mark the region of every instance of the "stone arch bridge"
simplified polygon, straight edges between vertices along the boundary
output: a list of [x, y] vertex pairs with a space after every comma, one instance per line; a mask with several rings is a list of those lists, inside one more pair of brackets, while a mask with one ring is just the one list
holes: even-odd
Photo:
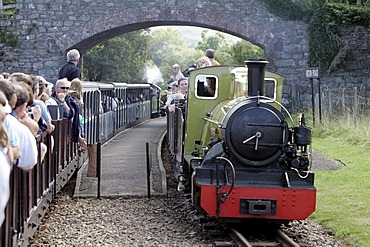
[[251, 0], [234, 0], [230, 1], [218, 0], [111, 0], [17, 0], [17, 8], [19, 12], [15, 19], [8, 23], [8, 29], [19, 38], [19, 45], [13, 49], [4, 48], [5, 52], [2, 56], [0, 64], [3, 71], [12, 72], [19, 71], [42, 75], [49, 79], [57, 77], [58, 68], [65, 62], [65, 52], [72, 48], [77, 48], [83, 54], [98, 43], [124, 33], [154, 26], [167, 25], [181, 25], [203, 27], [225, 32], [242, 38], [263, 48], [269, 62], [268, 69], [275, 70], [286, 76], [288, 84], [305, 80], [305, 71], [308, 61], [308, 38], [307, 27], [305, 23], [296, 21], [286, 21], [268, 12], [264, 6], [259, 1]]

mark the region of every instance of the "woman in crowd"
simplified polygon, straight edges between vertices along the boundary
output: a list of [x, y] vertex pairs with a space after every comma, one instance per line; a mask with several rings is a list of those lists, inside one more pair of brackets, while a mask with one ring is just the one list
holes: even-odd
[[207, 56], [203, 56], [199, 58], [196, 63], [196, 68], [199, 68], [208, 66], [212, 66], [212, 62], [210, 60]]
[[50, 134], [53, 130], [54, 132], [55, 127], [51, 122], [52, 119], [48, 110], [45, 103], [40, 98], [43, 92], [39, 93], [45, 88], [46, 81], [43, 77], [39, 76], [38, 76], [34, 78], [32, 87], [34, 99], [31, 108], [37, 106], [39, 106], [41, 111], [41, 119], [38, 120], [39, 130], [40, 131], [46, 131]]
[[6, 130], [2, 123], [6, 116], [8, 114], [11, 112], [11, 108], [7, 101], [7, 100], [3, 92], [0, 91], [0, 228], [5, 218], [5, 213], [4, 213], [9, 197], [10, 193], [9, 182], [11, 168], [10, 164], [12, 164], [8, 156], [9, 140]]
[[85, 150], [87, 145], [85, 140], [84, 139], [83, 119], [82, 114], [82, 110], [84, 105], [83, 96], [83, 87], [82, 82], [80, 79], [76, 78], [71, 81], [69, 92], [69, 93], [73, 99], [74, 99], [77, 104], [78, 108], [79, 124], [80, 142], [82, 149]]
[[178, 79], [178, 81], [179, 91], [177, 92], [183, 94], [185, 99], [187, 98], [188, 84], [188, 79], [185, 77]]

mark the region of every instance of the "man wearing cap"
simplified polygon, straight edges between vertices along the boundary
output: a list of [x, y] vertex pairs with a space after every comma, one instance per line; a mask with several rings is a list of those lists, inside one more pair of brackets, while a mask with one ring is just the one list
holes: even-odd
[[210, 60], [212, 64], [212, 66], [220, 66], [220, 63], [216, 60], [214, 58], [214, 52], [216, 52], [212, 49], [207, 49], [206, 52], [206, 54], [205, 54]]
[[82, 79], [81, 78], [81, 73], [79, 67], [76, 65], [79, 63], [80, 55], [79, 51], [75, 49], [71, 49], [67, 54], [67, 63], [66, 63], [60, 68], [58, 78], [59, 79], [67, 78], [70, 82], [71, 81], [76, 78]]

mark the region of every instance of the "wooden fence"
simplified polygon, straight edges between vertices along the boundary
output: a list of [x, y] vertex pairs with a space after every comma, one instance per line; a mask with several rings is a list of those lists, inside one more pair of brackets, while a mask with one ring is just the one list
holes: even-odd
[[[339, 92], [336, 93], [332, 90], [326, 90], [321, 92], [322, 104], [322, 109], [327, 115], [327, 117], [333, 117], [337, 115], [345, 116], [350, 114], [356, 117], [361, 116], [370, 116], [370, 92], [364, 92], [356, 87], [352, 89], [343, 89]], [[318, 95], [316, 95], [315, 99], [318, 103]]]
[[370, 91], [368, 87], [362, 86], [358, 87], [348, 88], [321, 89], [319, 93], [318, 90], [315, 90], [313, 100], [311, 90], [301, 90], [293, 89], [290, 94], [291, 96], [286, 103], [289, 103], [289, 107], [293, 112], [306, 111], [312, 111], [314, 105], [314, 111], [318, 119], [320, 111], [323, 118], [328, 118], [330, 119], [341, 116], [364, 117], [370, 117]]

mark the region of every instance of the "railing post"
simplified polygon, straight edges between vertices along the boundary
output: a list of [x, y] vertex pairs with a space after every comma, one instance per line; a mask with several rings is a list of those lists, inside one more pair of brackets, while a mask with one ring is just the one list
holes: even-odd
[[345, 88], [343, 88], [342, 91], [342, 97], [341, 95], [342, 101], [342, 116], [345, 116], [346, 111], [345, 108]]
[[147, 174], [147, 188], [148, 196], [149, 200], [151, 197], [151, 193], [150, 190], [151, 192], [150, 179], [150, 173], [152, 164], [151, 159], [151, 153], [149, 147], [149, 143], [146, 143], [146, 152]]
[[332, 92], [329, 88], [328, 92], [328, 96], [329, 110], [329, 118], [331, 118], [333, 114], [332, 98]]
[[98, 179], [97, 190], [97, 199], [100, 199], [101, 193], [101, 143], [102, 142], [98, 141], [97, 148], [97, 175]]
[[358, 115], [358, 94], [357, 87], [355, 87], [354, 90], [354, 94], [353, 105], [354, 103], [353, 107], [353, 111], [354, 119], [357, 119]]
[[318, 82], [318, 99], [319, 115], [319, 119], [321, 125], [322, 123], [322, 113], [321, 98], [321, 82], [320, 78], [317, 78]]
[[311, 88], [312, 104], [312, 108], [313, 126], [315, 126], [315, 102], [314, 87], [313, 78], [310, 78]]
[[[96, 174], [98, 178], [97, 191], [97, 198], [100, 199], [101, 191], [101, 147], [100, 134], [100, 129], [101, 128], [97, 127], [96, 131], [97, 133], [97, 155], [96, 160], [97, 164], [96, 165], [96, 170], [97, 168]], [[97, 121], [96, 119], [97, 126], [101, 126], [100, 125], [100, 115], [98, 112], [97, 117]], [[90, 163], [90, 160], [89, 161]]]

